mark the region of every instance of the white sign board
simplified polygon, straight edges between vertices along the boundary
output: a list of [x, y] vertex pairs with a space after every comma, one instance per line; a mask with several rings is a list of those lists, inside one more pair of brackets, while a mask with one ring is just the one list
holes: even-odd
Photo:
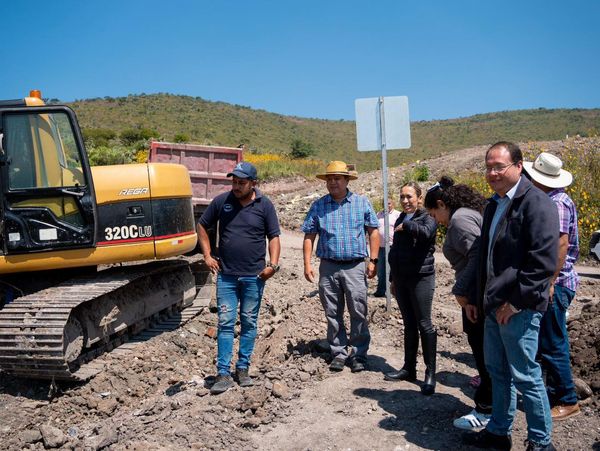
[[[411, 147], [410, 124], [409, 119], [408, 96], [395, 96], [391, 97], [382, 97], [355, 99], [355, 111], [357, 135], [357, 146], [359, 151], [378, 151], [382, 149], [382, 130], [386, 149], [406, 149]], [[381, 113], [383, 109], [383, 125], [381, 121]], [[381, 100], [384, 105], [379, 105]]]

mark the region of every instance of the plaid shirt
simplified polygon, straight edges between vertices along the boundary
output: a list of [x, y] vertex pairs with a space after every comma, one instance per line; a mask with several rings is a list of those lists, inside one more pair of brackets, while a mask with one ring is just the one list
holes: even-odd
[[577, 217], [576, 207], [570, 197], [565, 192], [563, 188], [551, 190], [548, 194], [557, 206], [558, 210], [561, 234], [568, 234], [568, 247], [565, 262], [556, 280], [555, 284], [567, 288], [575, 292], [579, 282], [579, 277], [574, 267], [575, 262], [579, 255], [579, 247]]
[[377, 216], [372, 206], [367, 198], [348, 191], [346, 196], [339, 205], [328, 193], [313, 203], [302, 226], [302, 231], [307, 234], [318, 234], [319, 238], [315, 255], [322, 259], [341, 260], [349, 260], [365, 258], [369, 255], [365, 235], [365, 227], [378, 228]]

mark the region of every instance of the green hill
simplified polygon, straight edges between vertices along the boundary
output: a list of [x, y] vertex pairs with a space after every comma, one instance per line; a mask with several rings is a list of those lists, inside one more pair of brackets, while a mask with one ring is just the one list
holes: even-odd
[[[197, 97], [163, 94], [140, 95], [126, 97], [79, 100], [69, 104], [76, 112], [83, 129], [109, 129], [117, 133], [133, 128], [156, 129], [164, 140], [173, 140], [176, 134], [188, 135], [190, 142], [235, 146], [243, 143], [257, 153], [288, 153], [292, 140], [298, 139], [311, 144], [317, 151], [317, 157], [326, 160], [339, 159], [357, 163], [360, 170], [374, 169], [380, 166], [379, 152], [356, 152], [355, 122], [312, 119], [281, 115], [238, 105], [207, 101]], [[529, 141], [562, 139], [567, 135], [582, 135], [597, 134], [600, 129], [600, 109], [536, 109], [491, 113], [456, 119], [412, 122], [412, 148], [408, 151], [394, 151], [389, 154], [389, 164], [393, 166], [405, 162], [437, 156], [451, 151], [476, 145], [489, 144], [500, 140]]]

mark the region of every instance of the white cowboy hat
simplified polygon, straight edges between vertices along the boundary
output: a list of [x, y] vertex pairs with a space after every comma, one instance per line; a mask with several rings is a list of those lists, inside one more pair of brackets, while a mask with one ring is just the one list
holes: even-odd
[[538, 183], [549, 188], [563, 188], [569, 186], [572, 182], [573, 178], [571, 172], [562, 169], [562, 161], [554, 155], [546, 152], [543, 152], [538, 155], [534, 162], [523, 161], [523, 166], [532, 179]]

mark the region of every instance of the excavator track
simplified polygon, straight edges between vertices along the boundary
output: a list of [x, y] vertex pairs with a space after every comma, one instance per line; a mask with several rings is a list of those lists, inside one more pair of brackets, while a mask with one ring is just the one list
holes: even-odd
[[102, 370], [104, 365], [94, 362], [95, 358], [125, 342], [131, 337], [162, 317], [175, 315], [184, 308], [192, 304], [196, 295], [198, 274], [194, 275], [187, 261], [175, 260], [113, 268], [102, 271], [91, 277], [75, 278], [49, 288], [16, 299], [0, 310], [0, 368], [9, 374], [34, 379], [49, 379], [75, 381], [85, 381]]

